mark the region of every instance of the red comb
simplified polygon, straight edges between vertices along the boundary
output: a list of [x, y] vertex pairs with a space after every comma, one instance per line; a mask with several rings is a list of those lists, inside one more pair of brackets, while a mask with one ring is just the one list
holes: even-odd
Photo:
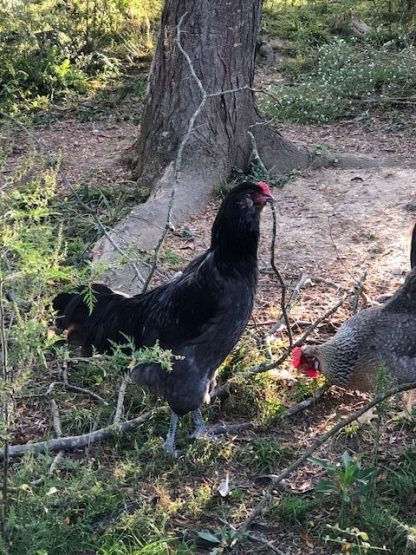
[[261, 181], [257, 183], [257, 184], [262, 190], [265, 195], [271, 195], [271, 191], [270, 187], [266, 182], [262, 181]]
[[300, 367], [302, 356], [302, 349], [299, 347], [294, 347], [292, 351], [292, 362], [293, 366], [297, 369]]

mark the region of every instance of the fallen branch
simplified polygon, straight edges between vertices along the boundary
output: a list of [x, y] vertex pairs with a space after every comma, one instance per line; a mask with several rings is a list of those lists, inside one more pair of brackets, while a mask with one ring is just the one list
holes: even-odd
[[351, 294], [351, 292], [343, 294], [336, 304], [310, 325], [305, 331], [300, 338], [293, 342], [292, 346], [286, 349], [276, 361], [269, 363], [264, 363], [246, 372], [237, 374], [228, 379], [226, 382], [212, 392], [211, 398], [224, 396], [229, 390], [230, 384], [241, 378], [247, 378], [260, 373], [268, 371], [277, 367], [287, 359], [294, 347], [301, 346], [307, 337], [315, 330], [317, 326], [330, 316], [336, 312], [339, 308]]
[[2, 431], [4, 435], [2, 438], [4, 443], [3, 455], [1, 494], [2, 500], [0, 504], [0, 531], [2, 539], [6, 542], [8, 522], [7, 522], [9, 507], [8, 484], [9, 480], [8, 471], [8, 464], [10, 456], [9, 432], [10, 418], [9, 404], [10, 400], [9, 381], [10, 381], [8, 361], [8, 339], [6, 331], [6, 318], [4, 304], [3, 285], [4, 285], [2, 269], [0, 265], [0, 378], [3, 383], [4, 388], [1, 392], [2, 400], [1, 414], [0, 415], [2, 422]]
[[[47, 391], [46, 391], [45, 395], [50, 395], [56, 386], [62, 386], [65, 390], [74, 392], [79, 394], [83, 394], [88, 396], [97, 401], [98, 401], [106, 406], [108, 406], [109, 403], [99, 395], [93, 392], [88, 389], [83, 388], [63, 382], [55, 381], [50, 384]], [[35, 396], [30, 396], [33, 397]]]
[[[122, 423], [117, 426], [113, 425], [91, 432], [77, 436], [62, 437], [34, 443], [29, 443], [22, 445], [14, 445], [9, 447], [8, 457], [18, 457], [30, 452], [34, 455], [51, 451], [55, 451], [79, 449], [94, 443], [105, 440], [117, 433], [124, 433], [134, 429], [146, 422], [155, 414], [155, 411], [149, 411], [141, 415], [136, 418]], [[5, 457], [5, 450], [0, 448], [0, 461]]]
[[57, 404], [55, 400], [51, 399], [50, 403], [51, 405], [51, 409], [53, 426], [55, 433], [56, 437], [58, 438], [62, 437], [62, 432], [60, 418]]
[[353, 314], [356, 314], [358, 310], [359, 299], [360, 297], [363, 293], [363, 289], [365, 281], [367, 277], [367, 272], [365, 271], [362, 276], [359, 280], [357, 284], [356, 284], [354, 296], [351, 303]]
[[235, 424], [223, 424], [211, 426], [208, 427], [207, 430], [208, 433], [214, 435], [232, 435], [240, 433], [240, 432], [252, 429], [255, 427], [253, 422], [249, 421], [243, 423]]
[[252, 154], [253, 158], [257, 163], [265, 175], [269, 175], [269, 173], [260, 156], [258, 150], [255, 138], [252, 132], [248, 131], [248, 134], [251, 140], [252, 148]]
[[130, 381], [130, 376], [127, 372], [123, 377], [120, 386], [118, 396], [117, 405], [113, 422], [115, 425], [119, 425], [123, 411], [124, 405], [124, 400], [127, 386]]
[[[51, 399], [51, 409], [54, 429], [55, 433], [57, 439], [62, 437], [62, 431], [61, 424], [58, 407], [56, 401], [53, 399]], [[62, 459], [64, 454], [64, 450], [59, 450], [55, 456], [50, 466], [48, 474], [53, 475]]]
[[271, 498], [273, 489], [299, 467], [320, 447], [343, 428], [356, 420], [369, 410], [396, 394], [405, 391], [416, 388], [416, 382], [398, 385], [384, 393], [377, 396], [363, 407], [350, 416], [340, 421], [334, 426], [319, 438], [297, 459], [288, 467], [282, 471], [279, 475], [267, 475], [271, 479], [271, 483], [268, 487], [263, 497], [252, 512], [248, 518], [239, 529], [246, 530], [257, 516], [259, 515], [266, 506]]
[[[288, 303], [285, 308], [287, 317], [300, 294], [300, 291], [305, 285], [308, 280], [310, 280], [308, 274], [302, 272], [301, 277], [292, 292]], [[266, 336], [270, 336], [277, 332], [281, 331], [282, 327], [286, 324], [284, 317], [281, 317], [268, 331]]]
[[279, 555], [286, 555], [286, 553], [282, 551], [278, 548], [270, 541], [258, 535], [251, 532], [247, 534], [247, 537], [252, 541], [260, 543], [264, 545], [270, 550], [275, 553]]
[[270, 263], [273, 270], [278, 279], [281, 286], [281, 298], [280, 302], [282, 313], [282, 317], [285, 323], [287, 331], [290, 349], [293, 345], [293, 338], [288, 315], [286, 303], [286, 297], [287, 287], [285, 282], [282, 276], [275, 263], [275, 247], [277, 228], [276, 215], [276, 211], [274, 205], [272, 205], [273, 225], [272, 235], [271, 250], [271, 258]]
[[189, 55], [183, 47], [180, 40], [182, 23], [188, 12], [185, 12], [181, 17], [176, 27], [175, 44], [186, 60], [191, 74], [199, 89], [202, 97], [200, 103], [190, 118], [188, 124], [188, 128], [179, 145], [174, 163], [174, 169], [172, 183], [172, 187], [168, 207], [166, 222], [160, 238], [156, 246], [153, 261], [148, 275], [143, 285], [142, 292], [146, 291], [155, 272], [157, 267], [159, 253], [168, 232], [171, 227], [171, 218], [182, 162], [183, 151], [195, 127], [195, 122], [206, 103], [208, 99], [249, 89], [249, 85], [238, 88], [221, 91], [213, 93], [208, 93], [196, 73]]
[[318, 390], [310, 397], [302, 401], [291, 407], [284, 412], [282, 416], [283, 418], [287, 417], [292, 416], [299, 413], [313, 405], [328, 391], [331, 386], [329, 384], [325, 384], [323, 387]]

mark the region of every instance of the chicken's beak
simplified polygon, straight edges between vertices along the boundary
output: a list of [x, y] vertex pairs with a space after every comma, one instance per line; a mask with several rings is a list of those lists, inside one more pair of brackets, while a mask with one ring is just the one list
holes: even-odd
[[276, 199], [271, 195], [268, 195], [266, 199], [266, 203], [268, 203], [272, 205], [276, 203]]

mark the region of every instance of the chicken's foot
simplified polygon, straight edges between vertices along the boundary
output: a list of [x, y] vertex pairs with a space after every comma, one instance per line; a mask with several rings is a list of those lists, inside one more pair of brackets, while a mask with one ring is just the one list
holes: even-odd
[[165, 441], [163, 447], [166, 453], [173, 454], [175, 453], [175, 442], [177, 426], [179, 421], [179, 416], [171, 410], [169, 431]]
[[204, 421], [202, 415], [201, 411], [198, 407], [198, 409], [194, 411], [192, 411], [192, 415], [193, 421], [195, 425], [195, 430], [191, 436], [191, 438], [197, 438], [206, 435], [207, 429]]

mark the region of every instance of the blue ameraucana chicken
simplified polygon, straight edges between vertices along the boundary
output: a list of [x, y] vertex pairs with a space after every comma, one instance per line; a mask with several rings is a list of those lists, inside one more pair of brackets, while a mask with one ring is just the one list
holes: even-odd
[[90, 314], [81, 293], [61, 293], [54, 300], [58, 326], [66, 331], [69, 344], [79, 345], [88, 350], [94, 348], [100, 352], [110, 352], [112, 342], [123, 344], [128, 336], [137, 348], [154, 346], [157, 340], [162, 348], [171, 350], [174, 356], [172, 372], [168, 372], [157, 363], [140, 364], [132, 369], [132, 378], [135, 383], [146, 388], [166, 400], [172, 410], [169, 431], [164, 448], [170, 452], [174, 451], [177, 422], [182, 415], [192, 412], [198, 435], [204, 432], [205, 428], [200, 409], [204, 402], [208, 403], [215, 384], [215, 371], [241, 337], [252, 311], [257, 278], [257, 256], [260, 215], [265, 204], [274, 200], [266, 182], [240, 184], [232, 189], [224, 199], [213, 224], [209, 249], [190, 263], [181, 274], [170, 281], [148, 292], [129, 297], [114, 291], [102, 283], [93, 284], [96, 301]]

